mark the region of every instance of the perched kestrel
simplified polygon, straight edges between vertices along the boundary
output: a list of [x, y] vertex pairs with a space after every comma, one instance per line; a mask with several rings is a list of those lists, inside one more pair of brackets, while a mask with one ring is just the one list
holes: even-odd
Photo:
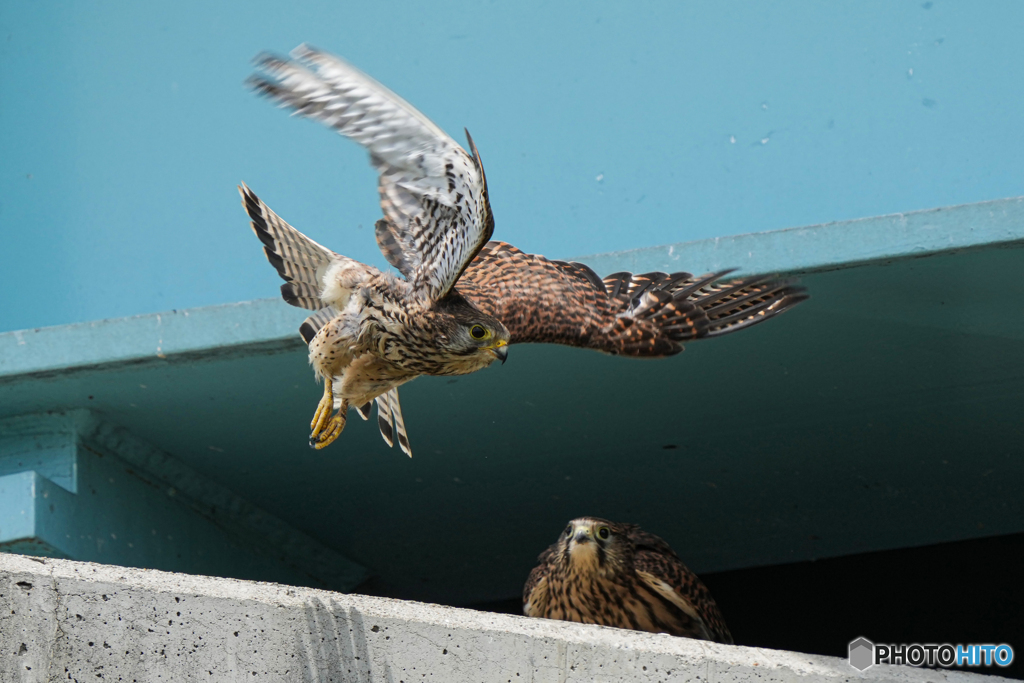
[[310, 240], [276, 215], [244, 183], [238, 190], [269, 261], [283, 278], [282, 297], [290, 304], [315, 311], [300, 327], [316, 375], [325, 379], [324, 393], [311, 424], [310, 445], [318, 449], [331, 444], [342, 432], [350, 405], [366, 420], [375, 401], [381, 434], [390, 446], [396, 436], [403, 451], [411, 455], [396, 388], [420, 375], [459, 375], [473, 372], [507, 356], [509, 343], [543, 342], [564, 344], [629, 356], [670, 356], [682, 350], [681, 342], [720, 335], [746, 327], [785, 311], [807, 297], [792, 281], [762, 276], [717, 283], [727, 271], [694, 277], [687, 273], [612, 274], [602, 280], [586, 265], [545, 259], [500, 242], [489, 242], [494, 225], [481, 158], [467, 130], [469, 153], [410, 104], [343, 60], [307, 46], [298, 47], [290, 60], [264, 54], [256, 59], [261, 72], [246, 83], [295, 113], [324, 123], [367, 148], [378, 174], [383, 218], [376, 223], [376, 240], [386, 259], [403, 277], [346, 258]]
[[596, 624], [729, 643], [734, 641], [716, 604], [706, 587], [685, 565], [664, 540], [631, 524], [618, 524], [601, 519], [584, 517], [572, 520], [556, 542], [538, 557], [540, 564], [532, 570], [524, 588], [524, 613], [529, 616]]

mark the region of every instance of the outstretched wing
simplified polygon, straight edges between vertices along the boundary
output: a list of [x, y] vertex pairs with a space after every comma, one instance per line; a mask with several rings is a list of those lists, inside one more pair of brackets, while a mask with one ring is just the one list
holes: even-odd
[[509, 330], [512, 343], [543, 342], [596, 349], [611, 354], [654, 357], [672, 355], [682, 350], [681, 342], [725, 334], [761, 322], [788, 309], [807, 298], [806, 292], [793, 281], [767, 277], [755, 277], [718, 282], [727, 271], [695, 277], [687, 273], [617, 273], [602, 279], [584, 264], [549, 260], [539, 255], [527, 254], [503, 242], [488, 242], [458, 281], [458, 291], [483, 311], [501, 320]]
[[267, 75], [254, 75], [247, 82], [258, 91], [300, 115], [319, 120], [368, 149], [373, 166], [380, 172], [379, 190], [385, 218], [377, 223], [377, 241], [387, 259], [407, 277], [417, 291], [434, 300], [445, 296], [494, 231], [483, 168], [475, 146], [467, 133], [472, 156], [429, 119], [391, 91], [345, 61], [302, 44], [292, 52], [293, 61], [263, 54], [255, 62]]

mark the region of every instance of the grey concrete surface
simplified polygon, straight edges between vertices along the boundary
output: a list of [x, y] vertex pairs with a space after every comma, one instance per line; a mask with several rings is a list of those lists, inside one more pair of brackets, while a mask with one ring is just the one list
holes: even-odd
[[0, 681], [344, 681], [406, 683], [414, 681], [559, 681], [702, 681], [706, 683], [818, 681], [968, 682], [1007, 680], [952, 671], [876, 666], [861, 674], [838, 658], [709, 643], [658, 635], [277, 585], [14, 555], [0, 555]]

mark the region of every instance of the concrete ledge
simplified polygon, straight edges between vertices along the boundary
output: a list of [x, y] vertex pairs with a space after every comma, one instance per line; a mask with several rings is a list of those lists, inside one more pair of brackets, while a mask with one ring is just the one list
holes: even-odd
[[220, 357], [225, 346], [243, 354], [270, 354], [302, 348], [303, 342], [296, 332], [306, 313], [278, 299], [264, 299], [255, 301], [220, 305], [60, 326], [16, 331], [0, 334], [0, 385], [11, 378], [27, 375], [41, 379], [112, 365], [163, 365], [169, 362], [200, 362]]
[[710, 643], [650, 634], [284, 586], [0, 554], [0, 679], [7, 681], [91, 680], [178, 681], [448, 681], [759, 681], [841, 681], [958, 682], [979, 681], [977, 674], [879, 665], [859, 674], [844, 659]]
[[771, 272], [804, 274], [858, 266], [873, 262], [884, 262], [987, 247], [1018, 245], [1024, 237], [1024, 196], [983, 202], [756, 233], [752, 233], [589, 256], [580, 259], [602, 275], [618, 270], [638, 272], [659, 270], [669, 272], [682, 269], [704, 272], [733, 268], [748, 274]]

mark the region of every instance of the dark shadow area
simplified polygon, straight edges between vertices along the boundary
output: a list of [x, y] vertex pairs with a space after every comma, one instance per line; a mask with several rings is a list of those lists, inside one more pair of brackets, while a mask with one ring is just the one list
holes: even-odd
[[[1015, 661], [1010, 667], [965, 667], [958, 670], [1024, 679], [1024, 569], [1024, 534], [1011, 535], [907, 549], [884, 551], [824, 560], [706, 574], [701, 577], [715, 597], [738, 644], [846, 657], [848, 643], [861, 635], [876, 643], [941, 643], [962, 644], [1007, 643], [1015, 649]], [[474, 605], [480, 610], [521, 614], [519, 599]]]

